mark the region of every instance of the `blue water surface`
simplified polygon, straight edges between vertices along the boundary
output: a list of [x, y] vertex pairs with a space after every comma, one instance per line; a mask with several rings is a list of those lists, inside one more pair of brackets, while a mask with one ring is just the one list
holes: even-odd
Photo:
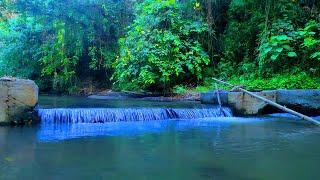
[[[145, 179], [174, 180], [181, 179], [185, 180], [204, 179], [241, 179], [245, 180], [250, 179], [282, 180], [287, 179], [318, 179], [318, 167], [320, 160], [320, 128], [312, 124], [286, 114], [276, 114], [259, 117], [218, 117], [194, 119], [168, 119], [151, 121], [93, 123], [42, 123], [37, 126], [13, 127], [15, 128], [0, 127], [0, 179], [85, 179]], [[161, 104], [161, 108], [169, 105]], [[181, 106], [168, 106], [178, 108]], [[114, 106], [110, 104], [107, 108]]]

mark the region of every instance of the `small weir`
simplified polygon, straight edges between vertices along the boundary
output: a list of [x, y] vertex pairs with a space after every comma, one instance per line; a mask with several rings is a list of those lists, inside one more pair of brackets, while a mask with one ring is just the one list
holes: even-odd
[[193, 119], [213, 117], [232, 117], [232, 112], [230, 108], [224, 107], [220, 108], [216, 107], [210, 108], [191, 108], [187, 109], [171, 108], [66, 108], [44, 109], [39, 109], [38, 114], [43, 124], [44, 123], [100, 123], [115, 122], [126, 121], [128, 122], [137, 121], [166, 120], [171, 119]]

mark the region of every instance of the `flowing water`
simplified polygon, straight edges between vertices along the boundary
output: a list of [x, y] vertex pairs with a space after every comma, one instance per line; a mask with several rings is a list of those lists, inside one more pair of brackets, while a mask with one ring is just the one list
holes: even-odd
[[[153, 102], [132, 100], [124, 101], [104, 101], [65, 97], [66, 98], [42, 97], [40, 101], [39, 113], [45, 119], [40, 125], [14, 128], [0, 127], [0, 179], [166, 179], [318, 179], [318, 166], [320, 159], [320, 129], [311, 124], [285, 114], [280, 114], [261, 117], [244, 118], [234, 117], [217, 117], [232, 115], [226, 107], [221, 115], [216, 107], [204, 106], [194, 102]], [[151, 112], [155, 116], [148, 116]], [[109, 114], [105, 118], [102, 114]], [[98, 117], [102, 119], [94, 120]]]

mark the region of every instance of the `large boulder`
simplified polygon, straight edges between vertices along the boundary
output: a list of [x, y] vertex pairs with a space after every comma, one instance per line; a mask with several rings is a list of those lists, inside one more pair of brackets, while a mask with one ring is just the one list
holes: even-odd
[[38, 86], [34, 82], [30, 80], [11, 78], [0, 78], [0, 125], [17, 124], [31, 122], [38, 119], [34, 111], [34, 107], [38, 104]]

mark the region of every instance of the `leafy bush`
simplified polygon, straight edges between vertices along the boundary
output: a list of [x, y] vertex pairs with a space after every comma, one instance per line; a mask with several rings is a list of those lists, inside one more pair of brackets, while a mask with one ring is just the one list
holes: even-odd
[[43, 45], [43, 49], [44, 55], [41, 60], [43, 65], [42, 74], [44, 76], [53, 76], [53, 86], [52, 84], [53, 89], [59, 91], [67, 89], [74, 84], [73, 82], [75, 75], [74, 69], [78, 62], [79, 58], [76, 54], [72, 58], [68, 58], [68, 54], [66, 53], [65, 44], [65, 24], [60, 22], [55, 23], [56, 35], [52, 43], [48, 43]]
[[147, 0], [136, 6], [137, 15], [125, 38], [120, 40], [120, 55], [114, 64], [115, 70], [113, 77], [115, 85], [123, 89], [146, 89], [157, 90], [155, 89], [169, 90], [173, 87], [183, 82], [185, 83], [189, 82], [193, 83], [203, 79], [203, 68], [209, 64], [209, 58], [197, 38], [208, 30], [207, 24], [200, 20], [194, 20], [186, 18], [182, 15], [183, 11], [179, 2], [174, 0], [165, 0], [161, 1]]
[[[281, 1], [262, 1], [252, 0], [246, 1], [232, 0], [228, 12], [228, 27], [225, 33], [225, 37], [224, 41], [225, 45], [224, 53], [218, 66], [219, 76], [225, 79], [240, 79], [257, 82], [256, 86], [263, 89], [273, 87], [296, 88], [308, 87], [312, 88], [317, 86], [308, 82], [295, 82], [294, 80], [299, 81], [303, 74], [308, 77], [316, 77], [320, 75], [319, 67], [320, 63], [318, 60], [320, 56], [319, 42], [320, 38], [319, 3], [303, 1], [279, 0]], [[273, 83], [269, 84], [265, 79], [273, 79]], [[297, 74], [299, 77], [293, 78], [291, 74]], [[285, 81], [285, 75], [291, 76]], [[315, 78], [309, 78], [310, 81], [315, 80]], [[275, 85], [278, 80], [280, 85]], [[278, 79], [274, 76], [283, 77]], [[265, 88], [261, 86], [265, 84]], [[287, 85], [282, 83], [288, 83]]]
[[303, 43], [301, 43], [300, 47], [308, 54], [307, 57], [311, 59], [316, 59], [320, 61], [320, 22], [319, 22], [312, 20], [313, 21], [309, 21], [303, 29], [300, 29], [300, 31], [298, 31], [299, 36], [303, 39]]

